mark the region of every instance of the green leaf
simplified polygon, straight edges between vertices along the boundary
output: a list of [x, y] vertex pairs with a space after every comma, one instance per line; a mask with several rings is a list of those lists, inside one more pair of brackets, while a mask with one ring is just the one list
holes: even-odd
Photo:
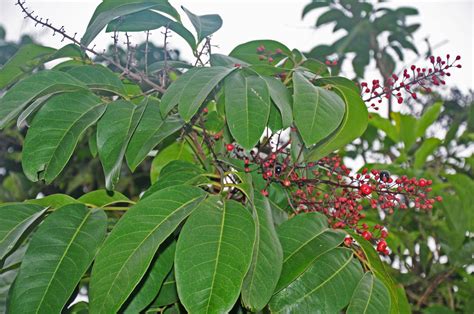
[[188, 63], [181, 61], [176, 61], [171, 60], [167, 61], [158, 61], [149, 65], [148, 68], [148, 73], [152, 73], [160, 71], [166, 69], [185, 69], [192, 68], [192, 65]]
[[368, 313], [379, 314], [390, 313], [390, 298], [388, 290], [383, 283], [370, 272], [366, 272], [356, 287], [348, 308], [347, 310], [347, 314], [364, 314]]
[[7, 204], [0, 205], [0, 261], [2, 261], [5, 257], [15, 246], [21, 237], [36, 220], [43, 215], [46, 210], [47, 209], [42, 206], [32, 204], [13, 203]]
[[270, 111], [270, 98], [266, 81], [259, 77], [255, 76], [245, 77], [239, 72], [225, 79], [225, 105], [227, 124], [232, 135], [238, 143], [246, 149], [250, 150], [257, 144], [266, 127]]
[[90, 307], [92, 313], [114, 313], [118, 311], [140, 281], [151, 263], [156, 251], [163, 242], [194, 209], [205, 198], [205, 193], [198, 188], [189, 186], [174, 186], [159, 191], [142, 200], [127, 211], [114, 228], [103, 245], [97, 256], [92, 272], [90, 286]]
[[[166, 279], [165, 279], [156, 299], [154, 300], [152, 304], [148, 310], [152, 310], [153, 308], [157, 309], [165, 305], [173, 304], [178, 301], [175, 277], [172, 269], [171, 272], [167, 275]], [[147, 312], [148, 313], [154, 313], [152, 312]]]
[[264, 79], [267, 85], [270, 96], [273, 102], [277, 107], [281, 115], [283, 128], [287, 128], [290, 127], [293, 121], [292, 106], [292, 99], [291, 94], [284, 84], [280, 80], [270, 77], [263, 76], [262, 78]]
[[76, 91], [88, 88], [84, 84], [66, 73], [50, 70], [43, 70], [24, 79], [11, 88], [0, 100], [0, 129], [5, 127], [8, 122], [16, 117], [26, 106], [40, 97], [55, 93]]
[[141, 199], [143, 199], [156, 192], [163, 189], [171, 186], [180, 185], [196, 185], [207, 182], [207, 178], [203, 176], [203, 170], [196, 165], [185, 161], [180, 160], [176, 160], [170, 162], [162, 169], [159, 180], [152, 185], [144, 194]]
[[400, 138], [403, 142], [406, 151], [408, 151], [416, 141], [416, 134], [417, 122], [418, 122], [414, 116], [402, 114], [398, 114], [392, 113], [392, 117], [397, 117], [393, 120], [395, 120], [397, 125], [399, 129]]
[[179, 15], [173, 7], [165, 0], [107, 0], [99, 4], [90, 20], [85, 33], [81, 40], [81, 45], [88, 46], [106, 25], [118, 17], [137, 12], [149, 9], [154, 9], [171, 15], [179, 20]]
[[335, 21], [346, 19], [347, 17], [343, 12], [338, 9], [330, 9], [324, 13], [319, 16], [316, 22], [316, 27], [318, 27], [328, 23], [337, 22]]
[[414, 167], [417, 169], [422, 169], [425, 164], [427, 157], [431, 155], [442, 143], [441, 139], [435, 138], [428, 138], [423, 141], [420, 147], [416, 150], [415, 155]]
[[214, 33], [221, 28], [223, 23], [221, 18], [219, 15], [215, 14], [206, 15], [198, 16], [187, 10], [183, 5], [182, 8], [185, 12], [190, 20], [196, 31], [197, 35], [197, 45], [204, 39], [208, 36]]
[[242, 290], [242, 303], [253, 312], [261, 311], [269, 301], [273, 293], [281, 273], [283, 257], [282, 249], [275, 229], [270, 206], [268, 199], [256, 193], [254, 200], [253, 213], [256, 230], [256, 240], [253, 253], [252, 262], [249, 270], [244, 279]]
[[189, 313], [220, 313], [229, 312], [238, 298], [244, 277], [250, 265], [255, 238], [255, 227], [250, 212], [240, 204], [234, 201], [227, 201], [223, 204], [215, 197], [203, 203], [190, 217], [182, 229], [178, 241], [175, 258], [175, 271], [178, 293], [180, 300]]
[[245, 62], [239, 59], [225, 55], [221, 54], [213, 53], [210, 57], [210, 62], [212, 66], [218, 66], [235, 67], [236, 64], [240, 64], [240, 66], [247, 66], [249, 65]]
[[362, 276], [362, 269], [360, 263], [353, 258], [352, 251], [344, 248], [336, 248], [318, 257], [310, 267], [287, 287], [275, 294], [270, 303], [270, 308], [273, 313], [313, 313], [316, 308], [319, 313], [338, 313], [348, 304], [356, 286]]
[[223, 67], [201, 67], [199, 68], [194, 68], [188, 71], [172, 84], [170, 86], [164, 94], [161, 101], [161, 113], [164, 118], [178, 103], [178, 109], [181, 116], [186, 122], [189, 122], [209, 94], [221, 80], [234, 70], [234, 69]]
[[192, 49], [196, 49], [196, 41], [192, 33], [188, 30], [179, 22], [174, 21], [163, 15], [151, 10], [145, 10], [123, 16], [112, 21], [107, 25], [106, 32], [122, 31], [123, 32], [136, 32], [157, 29], [161, 27], [166, 27], [179, 35], [189, 44]]
[[399, 288], [403, 288], [397, 285], [387, 270], [384, 264], [370, 242], [366, 240], [354, 232], [349, 232], [350, 235], [355, 239], [362, 249], [366, 258], [367, 264], [372, 273], [380, 280], [381, 280], [389, 292], [391, 301], [390, 306], [390, 313], [404, 313], [400, 310], [404, 305], [404, 299], [400, 297]]
[[159, 176], [161, 169], [171, 162], [175, 160], [180, 160], [187, 161], [193, 163], [194, 161], [194, 154], [192, 149], [186, 141], [177, 141], [159, 151], [155, 158], [153, 160], [150, 171], [150, 179], [152, 183], [156, 182]]
[[317, 213], [306, 213], [298, 215], [293, 218], [282, 223], [277, 230], [283, 250], [283, 267], [282, 272], [275, 290], [277, 292], [285, 288], [305, 272], [313, 263], [318, 258], [322, 255], [340, 245], [344, 239], [345, 234], [328, 227], [327, 218], [321, 214]]
[[116, 203], [131, 203], [130, 199], [126, 197], [126, 196], [119, 192], [113, 191], [108, 191], [104, 189], [96, 190], [85, 194], [78, 198], [78, 201], [89, 205], [93, 205], [99, 207], [104, 207]]
[[210, 67], [208, 68], [201, 68], [190, 81], [185, 90], [182, 91], [179, 100], [178, 107], [179, 113], [186, 122], [190, 121], [206, 98], [215, 86], [231, 72], [235, 70], [223, 67]]
[[54, 194], [48, 195], [42, 198], [36, 199], [27, 200], [26, 202], [30, 204], [34, 204], [49, 208], [56, 209], [69, 204], [80, 203], [79, 201], [68, 195], [64, 194], [56, 193], [58, 194]]
[[90, 265], [106, 233], [107, 220], [104, 212], [100, 210], [90, 210], [81, 204], [71, 204], [60, 208], [51, 214], [40, 226], [33, 236], [24, 257], [12, 291], [8, 310], [13, 313], [60, 313], [83, 275]]
[[35, 114], [39, 109], [48, 99], [54, 95], [55, 94], [50, 94], [37, 99], [30, 105], [18, 116], [17, 121], [17, 128], [20, 129], [23, 127], [23, 123], [24, 124], [28, 125], [27, 121], [29, 117]]
[[35, 44], [28, 44], [21, 47], [1, 68], [0, 71], [0, 89], [3, 89], [16, 81], [26, 74], [32, 71], [36, 67], [41, 64], [56, 51], [54, 48], [47, 47]]
[[383, 118], [379, 115], [376, 113], [371, 113], [369, 119], [369, 124], [373, 126], [378, 129], [382, 130], [391, 140], [397, 143], [398, 143], [400, 139], [399, 137], [399, 133], [396, 127], [392, 124], [390, 120]]
[[101, 65], [83, 65], [74, 67], [66, 71], [66, 72], [86, 85], [93, 90], [99, 90], [111, 92], [121, 95], [126, 95], [125, 89], [121, 81], [117, 75], [113, 72], [107, 68]]
[[142, 116], [147, 104], [146, 98], [137, 106], [128, 101], [118, 100], [108, 104], [105, 113], [98, 123], [97, 128], [97, 138], [98, 154], [104, 170], [105, 178], [105, 182], [107, 190], [113, 190], [119, 179], [123, 159], [129, 142]]
[[105, 110], [105, 106], [99, 98], [89, 92], [81, 91], [70, 93], [62, 94], [52, 97], [36, 115], [26, 136], [23, 151], [22, 165], [25, 175], [32, 181], [38, 181], [38, 179], [44, 179], [49, 184], [62, 170], [71, 156], [81, 136], [86, 129], [97, 121]]
[[181, 119], [175, 116], [169, 116], [165, 119], [162, 118], [160, 113], [159, 102], [156, 98], [149, 97], [142, 118], [139, 122], [129, 142], [126, 152], [127, 163], [131, 170], [134, 171], [140, 163], [144, 160], [151, 150], [173, 133], [181, 129], [184, 123]]
[[[250, 64], [261, 64], [274, 65], [278, 64], [281, 60], [287, 57], [292, 55], [291, 50], [287, 47], [281, 43], [273, 40], [254, 40], [240, 45], [234, 48], [229, 55], [230, 56], [241, 60]], [[258, 47], [263, 47], [265, 51], [264, 51], [268, 56], [272, 57], [273, 61], [269, 62], [268, 58], [261, 59], [259, 54], [257, 50]], [[281, 53], [277, 53], [277, 49], [281, 49]]]
[[293, 112], [295, 123], [307, 148], [312, 145], [327, 137], [340, 126], [345, 113], [345, 104], [343, 100], [333, 92], [327, 90], [323, 88], [315, 86], [300, 73], [296, 72], [293, 75], [294, 88], [293, 103]]
[[[344, 78], [334, 78], [333, 82], [330, 77], [320, 82], [334, 87], [334, 91], [340, 95], [344, 101], [345, 105], [345, 114], [341, 125], [334, 133], [317, 145], [305, 156], [308, 161], [312, 160], [316, 161], [343, 147], [362, 135], [366, 129], [368, 122], [368, 112], [365, 104], [360, 97], [359, 93], [355, 93], [353, 88], [346, 87], [346, 84], [356, 85]], [[343, 80], [344, 84], [338, 84]]]
[[440, 101], [438, 101], [428, 108], [423, 114], [417, 122], [416, 129], [416, 134], [415, 132], [416, 137], [422, 137], [425, 133], [428, 127], [432, 125], [438, 118], [441, 112], [442, 107], [443, 103]]
[[329, 6], [327, 1], [313, 1], [305, 6], [302, 13], [302, 18], [304, 18], [306, 14], [307, 14], [311, 11], [320, 8]]
[[124, 313], [139, 313], [149, 305], [157, 295], [157, 291], [159, 291], [165, 279], [171, 270], [173, 265], [176, 246], [176, 241], [173, 241], [164, 248], [160, 250], [151, 265], [147, 273], [141, 283], [137, 287], [132, 295], [132, 298], [125, 308]]

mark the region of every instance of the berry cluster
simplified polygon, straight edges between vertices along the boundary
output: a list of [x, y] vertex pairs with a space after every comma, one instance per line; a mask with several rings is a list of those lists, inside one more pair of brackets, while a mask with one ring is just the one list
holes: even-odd
[[459, 68], [463, 67], [457, 62], [462, 58], [459, 56], [450, 61], [450, 55], [448, 54], [445, 59], [438, 57], [431, 56], [429, 59], [431, 64], [429, 67], [418, 67], [412, 64], [409, 69], [405, 69], [401, 75], [393, 74], [385, 82], [385, 86], [378, 80], [374, 80], [370, 83], [364, 82], [360, 83], [361, 94], [365, 102], [370, 103], [370, 107], [376, 110], [380, 109], [378, 106], [384, 98], [394, 97], [400, 105], [404, 101], [404, 97], [411, 97], [416, 100], [418, 96], [416, 91], [421, 91], [427, 93], [431, 92], [433, 86], [445, 85], [445, 77], [451, 76], [449, 69], [454, 67]]
[[[236, 157], [244, 159], [246, 172], [250, 171], [249, 163], [256, 164], [258, 170], [262, 177], [267, 183], [267, 188], [271, 183], [276, 183], [287, 189], [289, 196], [289, 203], [295, 214], [306, 212], [319, 212], [327, 216], [330, 224], [333, 228], [348, 228], [354, 230], [364, 238], [377, 244], [377, 250], [385, 255], [389, 253], [385, 239], [389, 233], [384, 227], [377, 225], [370, 227], [361, 221], [366, 217], [364, 208], [378, 209], [386, 214], [393, 214], [395, 210], [413, 208], [419, 210], [431, 210], [435, 201], [442, 201], [441, 197], [432, 198], [428, 196], [433, 181], [425, 179], [409, 178], [405, 176], [396, 177], [384, 170], [366, 169], [354, 174], [343, 162], [340, 156], [325, 157], [317, 162], [303, 163], [291, 163], [289, 141], [277, 147], [268, 147], [266, 154], [256, 151], [251, 151], [248, 157], [239, 153]], [[227, 150], [232, 151], [236, 150], [235, 144], [227, 144]], [[266, 187], [261, 192], [263, 196], [268, 196], [268, 191]], [[344, 242], [349, 245], [353, 239], [349, 239]]]

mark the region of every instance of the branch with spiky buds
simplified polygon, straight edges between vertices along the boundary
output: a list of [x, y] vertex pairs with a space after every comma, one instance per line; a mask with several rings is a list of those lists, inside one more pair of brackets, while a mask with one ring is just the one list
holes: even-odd
[[166, 90], [151, 80], [143, 73], [139, 71], [133, 71], [130, 69], [121, 65], [120, 63], [107, 56], [103, 53], [99, 52], [94, 49], [95, 46], [91, 48], [83, 44], [78, 40], [76, 38], [77, 33], [74, 34], [74, 36], [70, 36], [65, 30], [64, 25], [59, 28], [55, 27], [48, 19], [44, 19], [34, 14], [33, 10], [29, 11], [26, 5], [26, 1], [22, 0], [17, 0], [15, 4], [19, 6], [22, 11], [25, 15], [25, 19], [28, 18], [35, 22], [35, 26], [40, 25], [49, 29], [53, 31], [53, 36], [59, 34], [63, 37], [61, 41], [68, 40], [75, 44], [85, 51], [89, 52], [97, 56], [101, 57], [108, 62], [114, 65], [132, 80], [140, 82], [144, 82], [157, 91], [162, 93]]

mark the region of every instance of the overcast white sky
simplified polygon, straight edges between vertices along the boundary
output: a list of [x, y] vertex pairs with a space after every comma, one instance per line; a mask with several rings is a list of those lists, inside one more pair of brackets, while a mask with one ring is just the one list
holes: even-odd
[[[177, 7], [183, 5], [193, 12], [199, 14], [219, 13], [225, 21], [222, 29], [213, 36], [212, 43], [219, 46], [213, 52], [229, 53], [236, 44], [255, 39], [274, 39], [280, 41], [289, 47], [307, 51], [319, 43], [332, 43], [337, 35], [332, 35], [330, 26], [315, 30], [313, 26], [316, 18], [321, 11], [314, 11], [301, 20], [302, 9], [311, 0], [289, 0], [285, 1], [265, 0], [208, 0], [204, 1], [192, 0], [171, 0], [170, 2]], [[455, 85], [465, 90], [474, 88], [473, 51], [474, 19], [474, 0], [464, 0], [414, 1], [394, 0], [389, 3], [394, 6], [415, 6], [420, 12], [420, 16], [411, 18], [412, 22], [418, 22], [422, 25], [416, 37], [422, 52], [425, 48], [423, 39], [428, 37], [433, 45], [448, 41], [434, 52], [444, 56], [447, 52], [452, 55], [461, 54], [463, 68], [455, 71], [448, 81], [448, 85]], [[41, 16], [47, 17], [58, 26], [64, 25], [67, 31], [72, 34], [78, 32], [79, 37], [83, 33], [89, 19], [100, 0], [27, 0], [28, 6]], [[7, 39], [16, 40], [21, 34], [28, 33], [45, 45], [61, 47], [60, 38], [52, 37], [50, 33], [34, 27], [32, 23], [23, 19], [22, 14], [14, 4], [17, 0], [0, 0], [0, 22], [7, 30]], [[174, 36], [171, 41], [171, 46], [180, 50], [184, 58], [189, 60], [192, 56], [185, 42]], [[101, 34], [94, 43], [99, 47], [105, 47], [110, 40], [109, 35]], [[160, 31], [155, 31], [152, 36], [154, 41], [159, 44], [162, 42]], [[137, 33], [133, 38], [138, 42], [142, 35]], [[408, 60], [412, 60], [416, 57], [412, 55]], [[419, 60], [420, 65], [424, 62]]]

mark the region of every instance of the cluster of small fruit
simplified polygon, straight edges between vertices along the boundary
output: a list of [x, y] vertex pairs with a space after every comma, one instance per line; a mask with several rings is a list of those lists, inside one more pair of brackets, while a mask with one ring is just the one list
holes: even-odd
[[422, 91], [426, 93], [430, 93], [433, 86], [445, 85], [445, 78], [452, 74], [448, 71], [453, 68], [461, 68], [462, 66], [458, 61], [462, 58], [457, 55], [454, 59], [448, 54], [444, 59], [440, 56], [436, 57], [432, 56], [429, 59], [432, 66], [423, 67], [419, 67], [415, 65], [411, 65], [409, 69], [404, 69], [402, 75], [393, 74], [388, 78], [385, 79], [383, 83], [378, 80], [374, 80], [371, 82], [360, 82], [361, 94], [367, 104], [373, 109], [378, 110], [383, 98], [394, 97], [400, 105], [407, 96], [416, 100], [418, 96], [417, 91]]
[[[262, 177], [267, 183], [267, 187], [272, 183], [277, 183], [287, 189], [290, 205], [296, 214], [304, 212], [320, 212], [327, 216], [331, 226], [336, 229], [347, 228], [354, 230], [365, 239], [376, 244], [378, 251], [384, 254], [389, 253], [385, 239], [389, 233], [385, 227], [378, 225], [370, 227], [363, 222], [366, 215], [363, 211], [365, 207], [378, 209], [385, 214], [392, 214], [395, 210], [413, 208], [420, 210], [431, 210], [435, 202], [442, 201], [441, 197], [429, 197], [432, 181], [426, 179], [409, 178], [405, 176], [394, 177], [387, 171], [362, 169], [359, 173], [352, 173], [350, 169], [344, 165], [342, 158], [336, 155], [323, 158], [317, 162], [291, 164], [289, 141], [267, 154], [263, 154], [254, 151], [248, 156], [241, 155], [245, 165], [245, 171], [249, 173], [251, 164], [256, 164], [258, 170]], [[232, 152], [235, 148], [234, 144], [228, 144], [227, 149]], [[269, 194], [266, 188], [260, 192], [265, 196]], [[352, 239], [347, 239], [345, 243], [351, 243]]]

